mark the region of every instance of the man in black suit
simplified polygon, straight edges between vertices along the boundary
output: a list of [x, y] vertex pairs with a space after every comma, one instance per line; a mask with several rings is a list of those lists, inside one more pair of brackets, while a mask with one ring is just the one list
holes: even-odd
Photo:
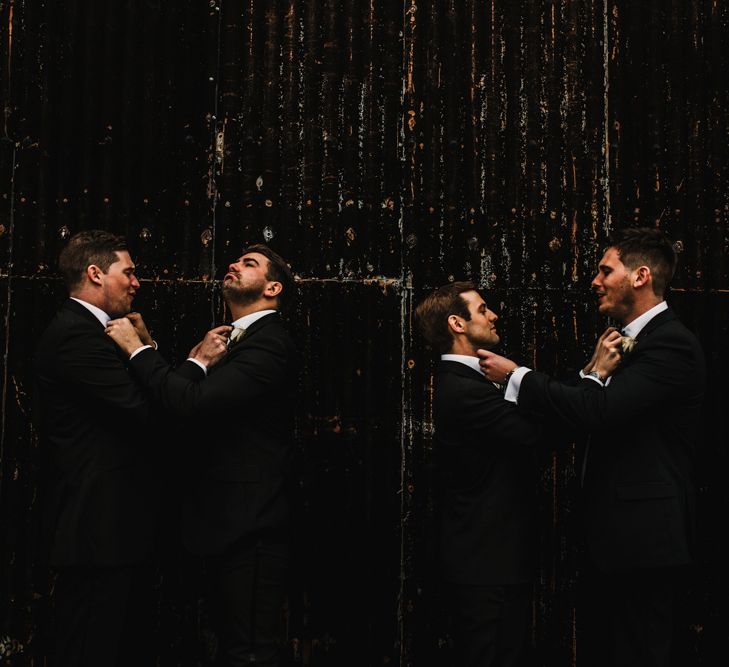
[[526, 663], [532, 604], [532, 582], [536, 560], [535, 493], [536, 487], [535, 446], [539, 429], [519, 414], [514, 404], [505, 401], [501, 390], [480, 373], [476, 349], [494, 347], [500, 340], [494, 324], [498, 316], [489, 309], [474, 283], [456, 282], [435, 290], [418, 305], [416, 315], [427, 343], [441, 354], [434, 381], [434, 418], [439, 494], [439, 538], [440, 564], [453, 619], [453, 631], [458, 667], [512, 667]]
[[[59, 266], [70, 296], [39, 341], [35, 363], [41, 441], [52, 459], [49, 486], [43, 489], [46, 536], [51, 550], [50, 562], [58, 571], [54, 594], [57, 623], [56, 664], [90, 667], [130, 664], [120, 657], [123, 645], [134, 646], [139, 637], [122, 639], [124, 625], [142, 612], [133, 598], [141, 568], [152, 548], [155, 511], [144, 438], [150, 405], [126, 368], [126, 357], [104, 332], [108, 320], [128, 314], [139, 283], [124, 239], [102, 231], [86, 231], [72, 237], [60, 255]], [[151, 344], [148, 333], [140, 327], [145, 344]], [[144, 663], [137, 651], [135, 665]]]
[[[294, 342], [282, 324], [278, 311], [283, 297], [290, 295], [295, 281], [285, 261], [264, 244], [246, 249], [240, 259], [230, 265], [223, 283], [223, 294], [233, 319], [229, 340], [227, 326], [214, 329], [193, 351], [194, 358], [174, 370], [152, 349], [144, 348], [131, 323], [125, 318], [108, 323], [107, 332], [132, 357], [130, 365], [136, 378], [165, 408], [201, 426], [197, 438], [198, 478], [184, 509], [183, 536], [188, 549], [204, 557], [214, 592], [220, 635], [219, 664], [229, 666], [254, 664], [270, 666], [278, 665], [281, 620], [288, 552], [286, 484], [293, 454], [292, 428], [296, 371]], [[214, 363], [227, 348], [227, 352], [219, 363]]]
[[608, 380], [604, 369], [613, 367], [621, 357], [622, 337], [618, 331], [606, 331], [578, 386], [567, 386], [489, 352], [479, 352], [482, 367], [489, 378], [500, 382], [510, 375], [507, 397], [514, 396], [525, 413], [554, 419], [590, 432], [591, 438], [582, 469], [590, 579], [589, 639], [585, 648], [594, 650], [589, 665], [607, 664], [616, 667], [662, 667], [670, 665], [675, 589], [683, 569], [691, 564], [694, 495], [690, 457], [700, 431], [700, 414], [705, 381], [705, 364], [698, 341], [667, 306], [663, 296], [676, 267], [676, 255], [668, 239], [658, 228], [627, 229], [615, 236], [600, 262], [592, 285], [601, 312], [621, 322], [632, 348]]

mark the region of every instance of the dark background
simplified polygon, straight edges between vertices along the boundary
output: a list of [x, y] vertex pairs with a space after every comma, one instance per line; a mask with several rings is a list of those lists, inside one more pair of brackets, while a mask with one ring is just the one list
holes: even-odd
[[[502, 351], [546, 372], [565, 374], [581, 366], [606, 323], [597, 313], [588, 286], [609, 231], [627, 225], [658, 225], [673, 236], [681, 261], [669, 300], [702, 341], [709, 367], [705, 436], [696, 457], [700, 510], [697, 568], [678, 633], [682, 667], [728, 664], [727, 492], [729, 280], [729, 8], [711, 0], [449, 0], [288, 0], [0, 0], [0, 282], [2, 421], [0, 439], [0, 664], [42, 666], [47, 650], [49, 585], [36, 538], [42, 458], [31, 418], [33, 344], [63, 297], [55, 260], [66, 238], [80, 229], [99, 227], [128, 235], [143, 282], [137, 305], [169, 358], [181, 360], [203, 332], [226, 317], [214, 283], [245, 244], [266, 241], [289, 260], [299, 279], [299, 300], [288, 316], [301, 348], [297, 434], [300, 456], [299, 554], [288, 609], [288, 654], [293, 665], [450, 665], [447, 629], [433, 575], [431, 358], [413, 329], [412, 308], [427, 290], [453, 279], [476, 279], [501, 317]], [[534, 632], [540, 665], [581, 667], [574, 600], [578, 546], [572, 521], [580, 443], [561, 442], [540, 452], [541, 558], [535, 593]], [[160, 665], [205, 665], [211, 643], [196, 563], [180, 552], [167, 525], [168, 564], [156, 574], [156, 629]], [[160, 479], [172, 503], [175, 480]]]

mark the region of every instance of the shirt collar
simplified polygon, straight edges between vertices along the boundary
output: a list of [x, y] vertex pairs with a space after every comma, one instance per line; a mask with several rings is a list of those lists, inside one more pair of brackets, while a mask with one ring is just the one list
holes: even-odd
[[462, 355], [458, 354], [441, 354], [441, 360], [446, 361], [453, 361], [461, 363], [470, 367], [482, 374], [479, 363], [479, 358], [475, 356]]
[[83, 306], [93, 314], [99, 321], [105, 328], [111, 318], [108, 314], [96, 306], [87, 302], [82, 300], [75, 297], [69, 297]]
[[271, 309], [267, 309], [247, 314], [233, 322], [231, 326], [243, 329], [247, 329], [256, 321], [269, 314], [277, 312], [276, 310]]
[[661, 312], [666, 311], [668, 307], [667, 302], [663, 301], [636, 318], [623, 328], [624, 335], [635, 338], [648, 323], [652, 319]]

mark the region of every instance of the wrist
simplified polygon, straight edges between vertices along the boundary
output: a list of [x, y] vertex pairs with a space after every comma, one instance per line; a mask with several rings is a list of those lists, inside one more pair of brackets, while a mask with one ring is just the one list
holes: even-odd
[[515, 366], [509, 371], [508, 371], [504, 378], [502, 385], [507, 386], [511, 378], [514, 373], [519, 367], [520, 366]]
[[598, 380], [603, 383], [607, 380], [608, 374], [601, 370], [595, 368], [584, 374], [591, 377], [592, 377]]

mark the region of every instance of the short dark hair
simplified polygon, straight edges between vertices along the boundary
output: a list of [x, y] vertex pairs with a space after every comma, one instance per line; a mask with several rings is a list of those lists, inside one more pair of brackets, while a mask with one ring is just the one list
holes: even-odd
[[453, 339], [448, 324], [448, 318], [452, 315], [457, 315], [470, 322], [471, 317], [467, 303], [460, 294], [471, 291], [480, 292], [474, 282], [466, 281], [457, 281], [438, 288], [422, 300], [416, 308], [415, 314], [417, 323], [427, 343], [440, 354], [448, 353], [452, 347]]
[[254, 244], [244, 249], [242, 254], [254, 253], [258, 253], [264, 256], [268, 259], [268, 264], [266, 278], [271, 281], [281, 282], [282, 286], [282, 290], [278, 296], [278, 301], [279, 305], [288, 300], [292, 296], [295, 285], [295, 280], [290, 268], [284, 259], [277, 253], [268, 246], [264, 244]]
[[119, 261], [116, 252], [129, 251], [125, 238], [102, 230], [86, 230], [73, 235], [59, 255], [59, 269], [69, 293], [80, 285], [89, 265], [97, 265], [105, 274], [114, 262]]
[[659, 297], [663, 296], [675, 272], [677, 261], [677, 254], [672, 244], [664, 232], [658, 228], [643, 227], [639, 228], [628, 228], [616, 231], [609, 241], [611, 247], [616, 249], [623, 264], [631, 270], [643, 265], [647, 265], [651, 271], [654, 294]]

